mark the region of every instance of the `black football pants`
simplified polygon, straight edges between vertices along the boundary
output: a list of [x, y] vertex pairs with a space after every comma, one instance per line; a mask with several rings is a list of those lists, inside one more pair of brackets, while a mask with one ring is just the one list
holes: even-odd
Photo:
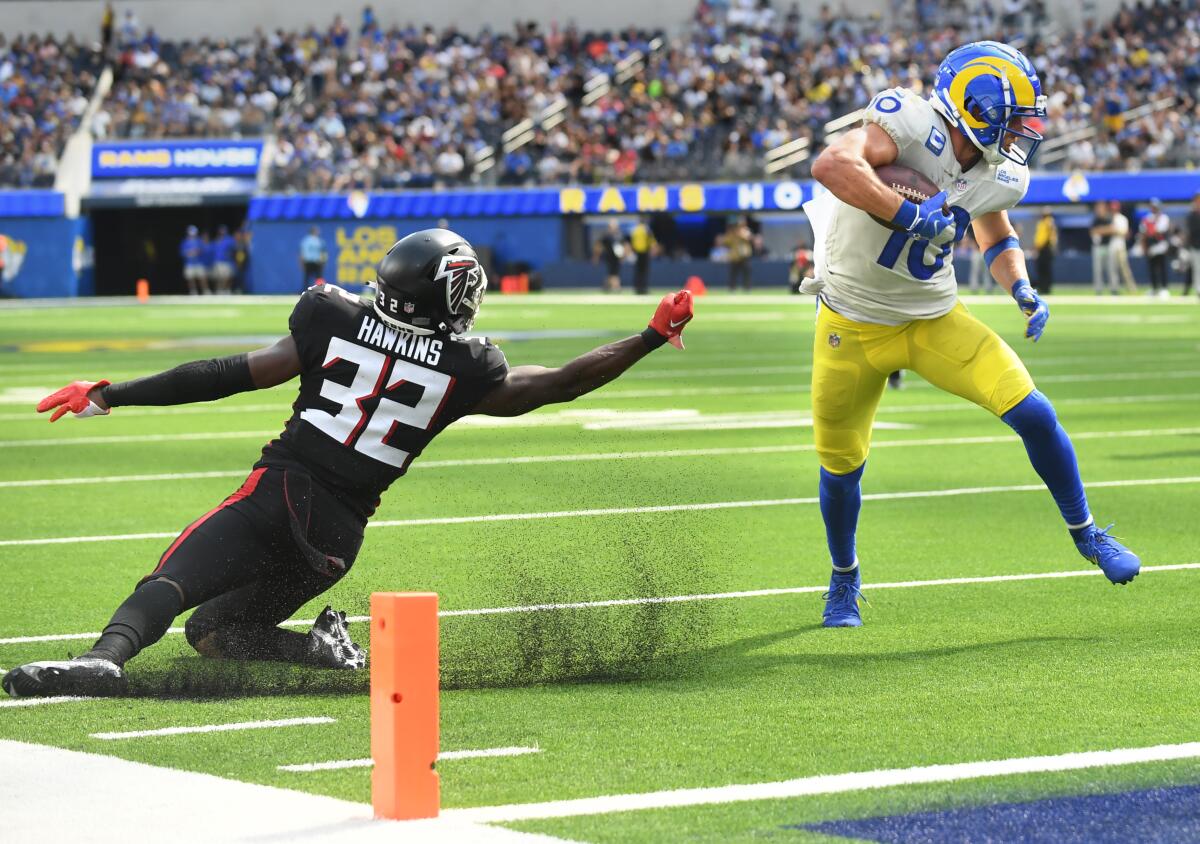
[[[161, 638], [176, 614], [197, 607], [184, 628], [189, 642], [201, 652], [213, 656], [274, 658], [271, 653], [258, 652], [245, 644], [291, 617], [301, 606], [330, 588], [349, 570], [362, 543], [364, 522], [345, 508], [334, 495], [302, 474], [262, 467], [253, 471], [242, 486], [214, 509], [187, 527], [163, 554], [156, 569], [140, 581], [137, 589], [116, 613], [104, 633], [116, 632], [133, 641], [135, 653]], [[344, 563], [345, 570], [331, 574], [318, 571], [310, 561], [315, 549]], [[213, 641], [237, 642], [242, 653], [224, 653]]]

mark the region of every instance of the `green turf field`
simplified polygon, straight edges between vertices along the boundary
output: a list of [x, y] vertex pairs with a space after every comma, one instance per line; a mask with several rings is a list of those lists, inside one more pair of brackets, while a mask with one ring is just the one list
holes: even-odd
[[[1095, 575], [871, 588], [872, 584], [1087, 571], [1011, 430], [987, 414], [910, 376], [903, 389], [885, 394], [867, 474], [859, 547], [869, 605], [862, 630], [819, 627], [827, 562], [808, 417], [812, 300], [714, 295], [700, 299], [683, 354], [665, 346], [613, 384], [570, 405], [545, 408], [522, 420], [463, 421], [441, 436], [386, 497], [353, 572], [328, 595], [335, 608], [365, 616], [373, 590], [436, 590], [444, 610], [813, 587], [805, 592], [443, 618], [442, 750], [536, 747], [522, 756], [448, 760], [439, 764], [445, 808], [464, 808], [791, 780], [811, 776], [1195, 742], [1200, 721], [1200, 569], [1150, 570], [1122, 589]], [[235, 397], [215, 405], [121, 410], [106, 418], [47, 423], [31, 410], [37, 398], [76, 378], [129, 378], [197, 358], [243, 350], [284, 332], [290, 304], [236, 302], [0, 310], [0, 571], [0, 667], [85, 651], [90, 640], [63, 636], [96, 631], [179, 530], [231, 492], [290, 412], [291, 386]], [[1017, 348], [1075, 440], [1094, 513], [1153, 567], [1200, 563], [1200, 305], [1057, 298], [1043, 342], [1021, 341], [1023, 322], [1013, 303], [997, 298], [969, 306]], [[277, 767], [369, 756], [367, 677], [269, 665], [204, 663], [174, 633], [129, 664], [135, 697], [0, 709], [0, 735], [369, 802], [368, 768], [291, 773]], [[582, 841], [835, 840], [792, 825], [1009, 800], [1200, 782], [1196, 758], [818, 795], [524, 821], [514, 827]], [[499, 338], [511, 364], [554, 363], [645, 326], [649, 301], [492, 296], [477, 328]], [[102, 740], [90, 734], [316, 716], [333, 722], [234, 732]], [[431, 525], [431, 518], [510, 515], [507, 519]]]

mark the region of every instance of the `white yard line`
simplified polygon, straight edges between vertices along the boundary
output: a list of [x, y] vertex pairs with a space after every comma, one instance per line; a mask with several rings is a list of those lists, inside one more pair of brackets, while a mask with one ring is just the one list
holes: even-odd
[[23, 707], [65, 703], [93, 700], [99, 700], [102, 698], [79, 696], [55, 696], [51, 697], [20, 698], [0, 700], [0, 708]]
[[[520, 756], [540, 752], [540, 748], [513, 746], [485, 749], [449, 751], [438, 753], [437, 762], [467, 759]], [[278, 771], [303, 773], [356, 768], [373, 767], [373, 759], [341, 760], [276, 766]]]
[[167, 443], [187, 441], [197, 441], [243, 439], [250, 438], [268, 440], [278, 435], [278, 431], [273, 432], [259, 431], [204, 432], [161, 434], [122, 435], [52, 438], [21, 440], [0, 440], [0, 448], [44, 447], [132, 443]]
[[[796, 497], [791, 498], [702, 502], [698, 503], [581, 509], [574, 510], [494, 514], [376, 521], [368, 523], [368, 529], [522, 521], [699, 511], [806, 505], [819, 503], [818, 497]], [[864, 494], [861, 499], [878, 501], [949, 497], [997, 493], [1045, 491], [1043, 484], [1014, 485], [905, 491]], [[170, 538], [177, 536], [177, 531], [128, 534], [75, 536], [0, 540], [0, 547], [66, 544], [86, 542], [107, 542]], [[1086, 485], [1089, 489], [1170, 485], [1184, 485], [1200, 483], [1200, 476], [1101, 481], [1092, 481]]]
[[178, 727], [122, 732], [103, 732], [90, 734], [91, 738], [103, 740], [118, 740], [151, 737], [220, 732], [281, 728], [286, 727], [336, 723], [336, 719], [324, 716], [285, 719]]
[[[789, 444], [784, 445], [583, 453], [432, 460], [413, 464], [412, 469], [426, 469], [584, 462], [616, 460], [757, 455], [808, 452], [815, 451], [815, 444]], [[138, 475], [97, 476], [0, 481], [0, 488], [8, 488], [113, 483], [171, 481], [244, 477], [247, 470], [165, 473]], [[988, 436], [874, 441], [871, 448], [885, 448], [991, 444], [1019, 441], [1015, 434]], [[1076, 432], [1071, 435], [1074, 440], [1111, 439], [1178, 436], [1200, 434], [1200, 427], [1116, 431]]]
[[[438, 611], [441, 618], [499, 615], [566, 610], [752, 598], [817, 593], [827, 591], [827, 585], [814, 585], [673, 596], [659, 596], [488, 608], [474, 608]], [[1103, 574], [1097, 567], [1063, 571], [875, 583], [867, 584], [866, 591], [944, 586], [969, 585], [1099, 576]], [[49, 634], [0, 638], [0, 645], [95, 639], [101, 636], [99, 632]], [[1168, 572], [1200, 569], [1200, 562], [1143, 566], [1141, 573]], [[297, 618], [281, 622], [283, 627], [309, 627], [312, 619]], [[370, 621], [370, 615], [347, 616], [347, 623], [365, 623]], [[170, 627], [166, 633], [176, 635], [184, 632], [184, 627]]]
[[1057, 772], [1195, 758], [1200, 757], [1200, 741], [1190, 743], [973, 762], [813, 776], [783, 781], [615, 795], [547, 802], [446, 810], [443, 815], [450, 818], [478, 823], [501, 823], [676, 807], [701, 806], [760, 800], [773, 800], [920, 784], [942, 783], [1021, 774]]

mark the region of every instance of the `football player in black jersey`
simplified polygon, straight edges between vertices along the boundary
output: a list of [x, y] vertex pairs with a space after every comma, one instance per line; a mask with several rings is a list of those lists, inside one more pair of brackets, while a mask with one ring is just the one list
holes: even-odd
[[108, 414], [113, 407], [210, 401], [244, 391], [274, 387], [300, 375], [299, 395], [281, 435], [267, 444], [245, 483], [222, 503], [187, 527], [167, 548], [154, 571], [142, 578], [87, 653], [66, 661], [37, 662], [14, 668], [3, 677], [3, 688], [13, 696], [120, 693], [126, 686], [124, 663], [163, 636], [179, 613], [196, 608], [184, 627], [188, 642], [202, 655], [213, 658], [278, 660], [334, 668], [362, 668], [366, 657], [346, 632], [345, 615], [326, 608], [307, 634], [277, 626], [348, 573], [359, 550], [364, 529], [384, 490], [401, 475], [436, 435], [465, 414], [517, 416], [549, 403], [570, 401], [607, 383], [667, 341], [682, 349], [681, 332], [693, 313], [688, 291], [665, 295], [645, 332], [600, 347], [557, 368], [509, 367], [501, 350], [484, 339], [463, 337], [475, 320], [488, 281], [473, 249], [462, 237], [442, 228], [413, 233], [397, 242], [380, 262], [373, 305], [332, 285], [314, 286], [302, 295], [289, 320], [289, 334], [270, 347], [225, 358], [188, 363], [159, 374], [123, 383], [77, 381], [42, 400], [38, 411], [54, 410], [52, 422], [71, 410], [78, 417]]

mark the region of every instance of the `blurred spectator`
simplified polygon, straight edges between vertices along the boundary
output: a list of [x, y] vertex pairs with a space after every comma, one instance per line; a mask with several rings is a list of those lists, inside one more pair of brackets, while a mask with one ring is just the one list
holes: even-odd
[[213, 259], [211, 276], [217, 293], [226, 293], [230, 291], [236, 268], [235, 261], [235, 256], [237, 245], [235, 239], [229, 232], [227, 226], [221, 225], [217, 230], [212, 246]]
[[631, 230], [629, 236], [629, 244], [634, 256], [634, 284], [635, 294], [648, 294], [649, 286], [650, 261], [653, 255], [657, 253], [658, 245], [654, 235], [646, 219], [640, 219]]
[[1170, 296], [1167, 273], [1170, 244], [1171, 225], [1169, 217], [1163, 212], [1160, 200], [1152, 198], [1149, 211], [1142, 219], [1139, 228], [1139, 238], [1144, 252], [1148, 259], [1151, 289], [1148, 295], [1156, 295], [1162, 299]]
[[115, 22], [115, 11], [111, 2], [106, 2], [104, 8], [101, 21], [101, 45], [103, 52], [107, 53], [112, 43], [113, 34]]
[[180, 246], [180, 253], [183, 265], [183, 276], [190, 295], [209, 293], [208, 278], [204, 258], [205, 245], [196, 226], [188, 226], [185, 237]]
[[1127, 292], [1136, 293], [1138, 288], [1131, 269], [1128, 258], [1128, 240], [1131, 228], [1128, 217], [1122, 213], [1121, 206], [1118, 201], [1112, 201], [1110, 205], [1111, 213], [1111, 237], [1109, 241], [1109, 250], [1111, 265], [1110, 271], [1115, 279], [1119, 277]]
[[307, 289], [323, 277], [324, 269], [327, 259], [327, 247], [320, 235], [320, 229], [314, 225], [300, 242], [300, 261], [303, 272], [303, 289]]
[[236, 291], [240, 293], [245, 292], [248, 278], [251, 255], [251, 233], [243, 225], [235, 233], [236, 246], [234, 256], [236, 269], [234, 286]]
[[971, 293], [991, 293], [991, 281], [990, 270], [985, 264], [982, 251], [980, 249], [972, 231], [969, 227], [961, 243], [961, 254], [965, 251], [965, 256], [969, 263], [968, 278], [968, 288]]
[[621, 286], [620, 273], [620, 266], [625, 253], [625, 240], [621, 232], [618, 221], [614, 219], [608, 221], [607, 230], [596, 242], [594, 252], [594, 260], [603, 261], [605, 268], [605, 277], [603, 288], [605, 292], [619, 292]]
[[1186, 244], [1190, 262], [1190, 282], [1185, 289], [1185, 296], [1189, 289], [1194, 289], [1200, 296], [1200, 192], [1193, 197], [1192, 204], [1187, 219], [1187, 240]]
[[812, 272], [814, 267], [812, 251], [802, 239], [796, 245], [793, 251], [792, 262], [789, 268], [789, 286], [792, 294], [801, 294], [800, 284]]
[[751, 289], [751, 277], [750, 266], [754, 251], [754, 236], [747, 219], [742, 217], [732, 224], [723, 236], [728, 251], [729, 271], [729, 291], [735, 291], [739, 285], [747, 292]]
[[1096, 295], [1103, 295], [1106, 289], [1115, 296], [1118, 292], [1118, 279], [1112, 265], [1110, 243], [1113, 232], [1111, 211], [1107, 203], [1097, 202], [1094, 207], [1094, 213], [1090, 229], [1093, 289]]
[[1050, 207], [1044, 207], [1035, 229], [1035, 236], [1034, 245], [1036, 252], [1037, 279], [1035, 281], [1035, 287], [1039, 293], [1047, 294], [1052, 292], [1053, 282], [1053, 266], [1058, 244], [1058, 229]]

